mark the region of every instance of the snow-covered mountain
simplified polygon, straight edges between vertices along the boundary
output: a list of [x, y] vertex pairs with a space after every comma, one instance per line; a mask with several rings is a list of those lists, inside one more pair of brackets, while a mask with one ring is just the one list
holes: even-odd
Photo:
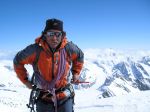
[[[85, 55], [85, 62], [83, 70], [82, 69], [80, 80], [83, 81], [90, 82], [83, 84], [83, 83], [74, 86], [76, 89], [76, 99], [75, 112], [89, 110], [95, 108], [94, 112], [98, 112], [100, 110], [109, 112], [109, 106], [112, 111], [113, 107], [115, 110], [112, 112], [117, 112], [117, 101], [114, 101], [118, 98], [110, 98], [114, 100], [108, 100], [106, 97], [115, 96], [120, 97], [118, 101], [121, 99], [122, 95], [125, 96], [130, 93], [132, 95], [128, 98], [122, 98], [123, 102], [126, 99], [130, 100], [133, 94], [139, 96], [145, 97], [147, 99], [146, 102], [147, 107], [150, 103], [148, 96], [148, 93], [144, 93], [140, 91], [150, 90], [150, 51], [133, 51], [131, 50], [127, 51], [123, 51], [111, 49], [89, 49], [84, 51]], [[13, 111], [20, 112], [29, 112], [25, 105], [28, 101], [29, 96], [30, 92], [17, 78], [15, 73], [14, 73], [12, 60], [15, 53], [6, 54], [2, 53], [0, 60], [0, 110], [4, 112], [9, 112]], [[26, 66], [31, 76], [32, 72], [32, 67], [28, 65]], [[135, 96], [136, 100], [133, 105], [134, 107], [138, 100], [140, 99]], [[115, 104], [108, 104], [107, 101], [111, 102], [115, 102]], [[144, 106], [143, 104], [139, 111], [136, 112], [140, 112]], [[149, 108], [146, 108], [144, 112], [148, 112]], [[120, 107], [125, 109], [126, 106], [122, 106]], [[129, 102], [124, 103], [127, 105]], [[85, 93], [89, 93], [86, 96]], [[106, 103], [100, 103], [102, 101]], [[121, 112], [127, 112], [126, 110]], [[141, 98], [140, 100], [145, 101]], [[95, 100], [90, 101], [94, 98]], [[106, 98], [105, 100], [101, 98]], [[85, 104], [82, 102], [86, 102]]]
[[91, 87], [96, 89], [100, 91], [100, 95], [99, 96], [100, 98], [114, 96], [130, 93], [128, 92], [135, 92], [139, 91], [148, 90], [150, 89], [150, 51], [138, 51], [132, 50], [122, 51], [111, 49], [89, 49], [84, 52], [85, 54], [85, 64], [83, 69], [81, 73], [82, 75], [81, 80], [88, 81], [91, 83], [87, 84], [81, 84], [80, 87], [85, 88]]

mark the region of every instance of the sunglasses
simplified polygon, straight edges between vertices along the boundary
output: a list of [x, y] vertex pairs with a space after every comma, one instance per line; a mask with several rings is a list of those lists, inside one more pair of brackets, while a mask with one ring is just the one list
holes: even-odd
[[62, 32], [47, 32], [46, 35], [51, 38], [53, 38], [55, 35], [58, 39], [59, 38], [62, 36]]

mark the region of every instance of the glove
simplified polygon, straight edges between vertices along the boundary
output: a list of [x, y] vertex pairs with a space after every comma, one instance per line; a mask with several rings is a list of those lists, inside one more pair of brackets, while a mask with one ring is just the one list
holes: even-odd
[[51, 93], [47, 91], [47, 92], [42, 93], [41, 97], [40, 98], [41, 100], [47, 102], [48, 103], [53, 102], [53, 98], [52, 100], [53, 97]]
[[28, 89], [32, 89], [33, 88], [31, 82], [27, 81], [25, 84]]
[[80, 75], [76, 74], [74, 74], [72, 78], [71, 83], [75, 83], [79, 82], [79, 79]]

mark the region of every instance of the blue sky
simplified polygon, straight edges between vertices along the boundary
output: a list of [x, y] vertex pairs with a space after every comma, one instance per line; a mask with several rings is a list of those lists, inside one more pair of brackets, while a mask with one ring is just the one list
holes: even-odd
[[0, 46], [0, 50], [20, 50], [24, 48], [28, 45], [34, 43], [35, 38], [39, 36], [45, 27], [45, 23], [46, 19], [52, 18], [56, 18], [60, 19], [64, 21], [64, 29], [67, 33], [68, 40], [72, 41], [76, 44], [82, 49], [91, 48], [100, 48], [135, 49], [150, 49], [150, 44], [149, 46], [150, 38], [150, 0], [0, 0], [0, 40], [1, 38]]

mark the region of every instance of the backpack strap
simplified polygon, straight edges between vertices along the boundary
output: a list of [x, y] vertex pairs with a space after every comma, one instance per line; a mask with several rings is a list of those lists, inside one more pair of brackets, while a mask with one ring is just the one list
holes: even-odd
[[37, 44], [36, 52], [36, 56], [34, 61], [33, 64], [33, 68], [34, 72], [31, 79], [31, 83], [33, 84], [34, 83], [35, 73], [36, 72], [38, 72], [38, 62], [40, 55], [41, 50], [42, 52], [42, 47], [41, 47]]
[[72, 63], [71, 50], [70, 46], [72, 43], [72, 41], [68, 42], [65, 46], [65, 49], [67, 53], [67, 54], [69, 57], [69, 62], [70, 66]]
[[39, 59], [40, 53], [42, 49], [43, 48], [38, 45], [36, 51], [36, 57], [33, 63], [37, 68], [37, 64]]

